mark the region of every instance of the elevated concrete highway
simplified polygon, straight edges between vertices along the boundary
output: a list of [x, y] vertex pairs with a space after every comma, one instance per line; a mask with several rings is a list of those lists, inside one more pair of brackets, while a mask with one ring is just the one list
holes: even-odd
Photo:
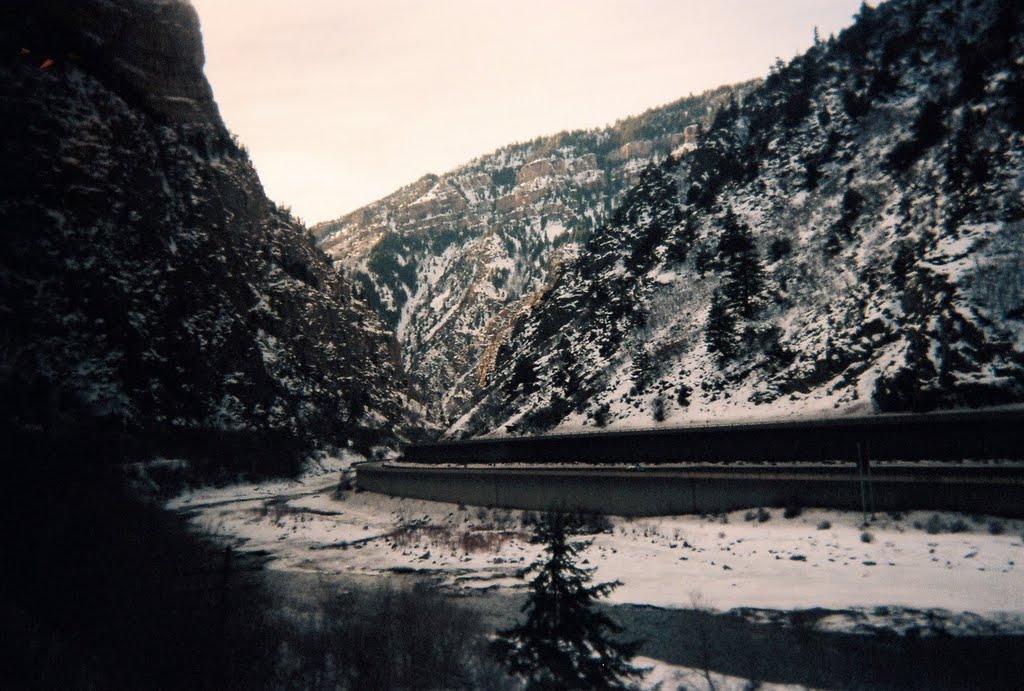
[[793, 505], [876, 511], [925, 509], [1024, 517], [1024, 409], [873, 416], [531, 437], [478, 439], [409, 446], [399, 462], [361, 464], [356, 471], [360, 488], [394, 495], [477, 505], [536, 510], [564, 509], [632, 516], [716, 512], [752, 507]]
[[489, 466], [440, 467], [397, 463], [368, 463], [357, 466], [357, 485], [362, 489], [393, 495], [463, 504], [533, 510], [571, 510], [629, 516], [670, 515], [689, 513], [714, 513], [761, 506], [795, 506], [884, 511], [923, 509], [1019, 517], [1024, 516], [1024, 463], [996, 465], [953, 465], [949, 466], [893, 464], [874, 465], [868, 473], [861, 473], [855, 464], [828, 465], [742, 466], [699, 465], [687, 467], [637, 469], [602, 467], [515, 467]]

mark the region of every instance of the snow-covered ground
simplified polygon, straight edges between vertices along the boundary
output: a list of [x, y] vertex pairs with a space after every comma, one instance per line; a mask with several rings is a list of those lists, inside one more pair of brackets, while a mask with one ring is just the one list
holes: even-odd
[[[785, 519], [781, 509], [767, 509], [767, 516], [740, 511], [716, 516], [678, 516], [632, 519], [611, 517], [611, 531], [596, 535], [582, 556], [601, 580], [620, 580], [624, 584], [612, 593], [611, 601], [690, 609], [695, 603], [719, 611], [747, 608], [766, 610], [828, 609], [843, 612], [818, 621], [822, 628], [871, 631], [878, 624], [902, 631], [940, 616], [946, 629], [966, 633], [1024, 631], [1024, 586], [1022, 521], [942, 513], [879, 514], [866, 531], [861, 528], [861, 513], [806, 508], [797, 518]], [[452, 588], [522, 587], [517, 571], [534, 560], [540, 550], [529, 542], [530, 528], [523, 525], [523, 512], [462, 506], [352, 491], [336, 492], [339, 474], [354, 458], [327, 460], [296, 481], [192, 491], [170, 501], [167, 508], [192, 511], [196, 528], [238, 543], [245, 550], [265, 550], [274, 556], [271, 568], [366, 575], [413, 571], [438, 578]], [[749, 617], [771, 616], [746, 612]]]
[[[676, 516], [633, 519], [610, 517], [610, 530], [591, 536], [592, 544], [581, 554], [585, 565], [595, 567], [597, 581], [621, 580], [610, 602], [727, 611], [751, 621], [865, 634], [940, 635], [1024, 634], [1024, 571], [1016, 562], [1024, 560], [1023, 521], [949, 513], [917, 512], [900, 515], [881, 514], [864, 530], [860, 513], [812, 509], [786, 520], [781, 509], [754, 510], [711, 516]], [[264, 550], [274, 557], [269, 568], [328, 575], [379, 576], [411, 573], [436, 580], [452, 590], [517, 589], [526, 583], [517, 573], [539, 555], [540, 548], [530, 543], [529, 513], [399, 498], [366, 492], [338, 491], [339, 479], [356, 457], [324, 460], [299, 480], [190, 491], [168, 502], [167, 508], [190, 512], [196, 530], [218, 536], [244, 550]], [[744, 688], [749, 681], [712, 672], [710, 685], [702, 669], [674, 666], [659, 660], [636, 658], [638, 666], [653, 668], [644, 681], [645, 688]], [[812, 616], [790, 617], [789, 611], [818, 609]]]
[[[718, 691], [745, 691], [751, 688], [751, 680], [683, 666], [671, 665], [659, 660], [638, 656], [631, 661], [634, 666], [648, 670], [643, 679], [644, 686], [653, 689], [706, 689]], [[804, 686], [758, 682], [757, 688], [761, 691], [794, 691], [807, 689]]]

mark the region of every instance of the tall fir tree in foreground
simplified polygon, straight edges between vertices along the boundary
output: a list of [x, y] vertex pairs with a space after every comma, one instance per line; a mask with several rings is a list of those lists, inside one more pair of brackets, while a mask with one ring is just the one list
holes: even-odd
[[623, 631], [612, 619], [596, 608], [597, 600], [606, 596], [622, 583], [617, 581], [590, 585], [594, 569], [580, 568], [576, 562], [579, 551], [589, 545], [589, 541], [568, 541], [568, 534], [580, 521], [569, 514], [549, 513], [536, 526], [533, 543], [545, 544], [544, 554], [526, 570], [537, 574], [530, 584], [530, 596], [522, 611], [528, 615], [526, 621], [512, 628], [498, 633], [492, 649], [510, 672], [525, 679], [528, 689], [628, 689], [630, 679], [640, 680], [646, 671], [629, 664], [640, 642], [623, 643], [611, 637]]

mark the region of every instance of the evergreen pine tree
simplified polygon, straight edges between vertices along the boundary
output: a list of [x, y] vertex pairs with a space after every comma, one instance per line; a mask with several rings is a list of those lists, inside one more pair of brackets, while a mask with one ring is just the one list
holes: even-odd
[[654, 364], [650, 355], [647, 351], [642, 349], [633, 355], [633, 367], [631, 375], [633, 383], [630, 392], [632, 394], [639, 394], [644, 392], [650, 384], [654, 374]]
[[498, 633], [492, 649], [509, 671], [525, 679], [529, 689], [626, 689], [629, 680], [642, 678], [645, 671], [628, 664], [639, 646], [637, 642], [625, 643], [613, 640], [610, 636], [621, 632], [621, 628], [607, 615], [596, 609], [596, 601], [608, 595], [620, 582], [611, 582], [589, 585], [594, 570], [578, 567], [576, 556], [589, 542], [568, 540], [568, 532], [579, 522], [567, 514], [549, 513], [536, 525], [533, 542], [545, 544], [544, 554], [527, 570], [537, 572], [530, 584], [530, 596], [522, 610], [527, 616], [526, 621], [512, 628]]
[[664, 397], [660, 396], [655, 397], [652, 404], [652, 417], [655, 422], [663, 422], [666, 418], [666, 410]]
[[720, 291], [716, 290], [712, 295], [710, 307], [705, 328], [705, 340], [708, 350], [717, 353], [720, 360], [727, 360], [735, 354], [736, 343], [735, 338], [735, 319], [730, 310], [725, 299]]
[[725, 215], [723, 233], [719, 241], [719, 252], [724, 272], [722, 291], [730, 306], [742, 317], [749, 318], [755, 316], [764, 285], [763, 271], [756, 247], [748, 226], [737, 218], [730, 208]]

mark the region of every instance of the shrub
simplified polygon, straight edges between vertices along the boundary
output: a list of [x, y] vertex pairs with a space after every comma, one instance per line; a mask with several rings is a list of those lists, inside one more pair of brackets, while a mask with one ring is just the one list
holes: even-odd
[[683, 407], [688, 407], [690, 402], [689, 398], [692, 392], [692, 388], [684, 383], [680, 383], [677, 392], [676, 400], [679, 405]]
[[757, 520], [762, 523], [770, 520], [771, 516], [770, 512], [762, 508], [758, 508], [757, 513]]
[[654, 399], [652, 406], [652, 417], [655, 422], [663, 422], [666, 418], [665, 401], [663, 397], [659, 396]]
[[[969, 531], [969, 524], [961, 518], [957, 518], [947, 523], [937, 514], [933, 514], [924, 525], [924, 528], [928, 534], [938, 534], [944, 532], [957, 533]], [[920, 521], [914, 521], [914, 527], [919, 529], [922, 527]]]
[[800, 516], [803, 510], [795, 503], [791, 503], [784, 508], [784, 513], [783, 515], [785, 519], [792, 519]]
[[935, 101], [929, 101], [924, 106], [915, 120], [911, 137], [899, 141], [889, 154], [888, 161], [891, 168], [897, 172], [904, 172], [923, 155], [925, 151], [939, 142], [946, 133], [947, 128], [943, 120], [943, 107]]
[[513, 526], [514, 522], [512, 513], [509, 509], [501, 508], [495, 508], [493, 512], [493, 521], [497, 529], [502, 530], [508, 530]]
[[[591, 535], [612, 532], [614, 527], [610, 519], [606, 515], [598, 513], [588, 513], [578, 512], [572, 515], [571, 520], [567, 523], [567, 527], [573, 534], [584, 535]], [[534, 520], [533, 525], [535, 527], [539, 524], [543, 517]]]
[[860, 536], [861, 543], [871, 543], [874, 541], [874, 537], [871, 533], [867, 531], [863, 531]]
[[990, 521], [988, 525], [988, 532], [993, 535], [1002, 535], [1005, 531], [1005, 524], [1001, 521], [996, 520], [994, 521]]
[[949, 532], [954, 533], [966, 532], [969, 528], [968, 524], [961, 518], [958, 518], [948, 525]]
[[823, 520], [818, 523], [817, 528], [819, 530], [829, 530], [832, 526], [831, 522], [827, 520]]
[[[487, 658], [483, 625], [478, 615], [455, 605], [428, 587], [418, 586], [408, 590], [393, 590], [386, 587], [374, 592], [356, 592], [329, 596], [321, 606], [321, 615], [298, 627], [285, 639], [285, 649], [299, 652], [299, 658], [290, 662], [287, 678], [276, 680], [289, 687], [356, 688], [468, 688], [484, 684], [511, 686], [506, 679], [501, 685], [502, 671]], [[308, 631], [311, 625], [320, 631]]]
[[770, 243], [769, 252], [769, 256], [772, 262], [778, 261], [792, 253], [792, 241], [788, 238], [777, 238]]
[[342, 476], [336, 488], [335, 495], [338, 498], [342, 498], [344, 492], [351, 491], [354, 487], [353, 478], [347, 474]]

